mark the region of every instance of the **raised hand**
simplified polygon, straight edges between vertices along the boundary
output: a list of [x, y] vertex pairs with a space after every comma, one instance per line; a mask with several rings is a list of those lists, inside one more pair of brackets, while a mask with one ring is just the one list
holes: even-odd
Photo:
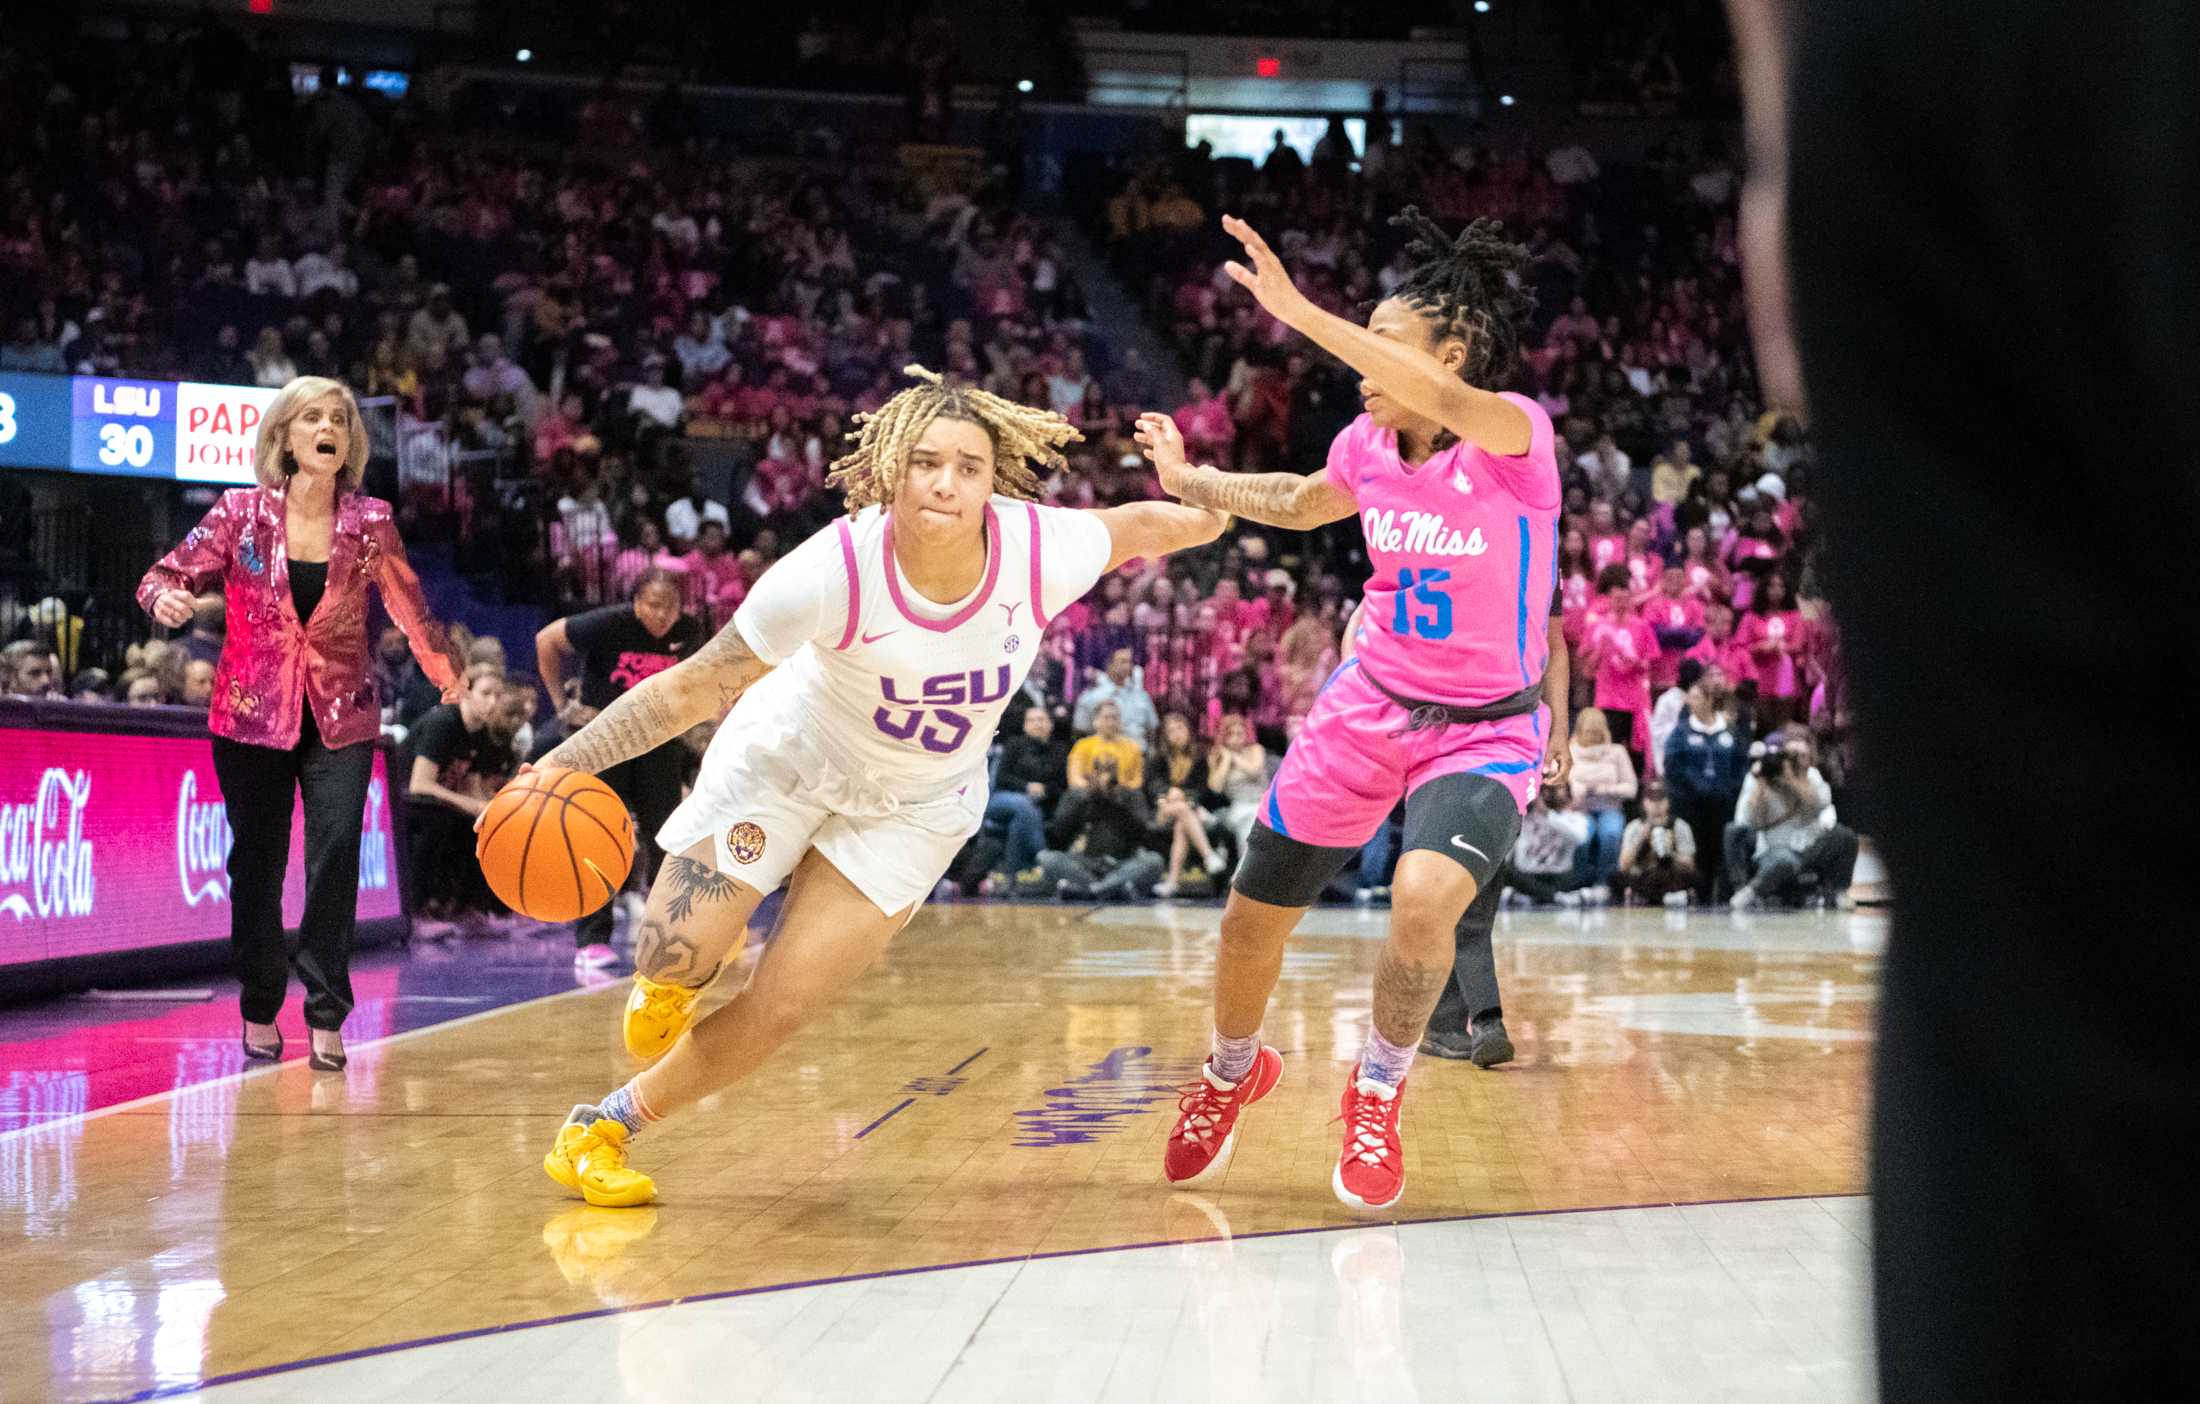
[[1288, 326], [1302, 330], [1301, 320], [1313, 305], [1295, 286], [1280, 259], [1270, 248], [1265, 239], [1243, 220], [1227, 215], [1221, 220], [1224, 230], [1241, 243], [1247, 257], [1244, 264], [1234, 261], [1224, 264], [1225, 271], [1234, 281], [1251, 291], [1261, 306]]
[[1183, 438], [1178, 427], [1169, 415], [1149, 411], [1138, 416], [1133, 436], [1148, 460], [1154, 464], [1163, 489], [1172, 496], [1181, 496], [1183, 478], [1188, 469]]

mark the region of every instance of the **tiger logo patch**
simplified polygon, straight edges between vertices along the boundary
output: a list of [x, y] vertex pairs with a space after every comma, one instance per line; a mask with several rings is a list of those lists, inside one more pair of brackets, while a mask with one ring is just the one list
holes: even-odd
[[767, 840], [765, 832], [756, 823], [744, 821], [733, 826], [726, 835], [726, 843], [731, 854], [736, 861], [744, 865], [758, 862], [764, 854]]

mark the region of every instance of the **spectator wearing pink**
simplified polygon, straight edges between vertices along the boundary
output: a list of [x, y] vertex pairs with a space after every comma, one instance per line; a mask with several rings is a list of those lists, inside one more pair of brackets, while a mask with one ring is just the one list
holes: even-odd
[[1193, 463], [1213, 465], [1227, 464], [1236, 429], [1227, 401], [1212, 394], [1202, 380], [1194, 378], [1187, 383], [1191, 400], [1172, 415], [1186, 442], [1187, 456]]
[[537, 423], [533, 439], [533, 461], [538, 468], [548, 465], [558, 452], [573, 446], [589, 432], [582, 416], [582, 401], [578, 395], [567, 394], [555, 409], [541, 416]]
[[735, 419], [741, 417], [742, 398], [746, 389], [741, 364], [736, 361], [727, 363], [720, 373], [707, 381], [689, 403], [693, 412], [714, 419]]
[[1306, 715], [1322, 685], [1336, 665], [1338, 650], [1338, 611], [1334, 601], [1323, 600], [1317, 609], [1300, 614], [1284, 633], [1275, 654], [1280, 708], [1286, 720]]
[[767, 518], [799, 508], [809, 494], [811, 484], [808, 466], [798, 459], [785, 459], [766, 457], [755, 466], [743, 493], [743, 504], [758, 517]]
[[1761, 730], [1793, 720], [1799, 711], [1804, 688], [1798, 660], [1807, 642], [1802, 616], [1792, 605], [1785, 576], [1775, 570], [1766, 577], [1737, 629], [1736, 640], [1752, 657], [1759, 689], [1759, 722]]
[[1165, 574], [1156, 574], [1147, 582], [1133, 611], [1133, 626], [1142, 631], [1162, 631], [1174, 629], [1189, 621], [1189, 610], [1179, 605], [1173, 580]]
[[614, 560], [611, 584], [615, 596], [631, 596], [644, 573], [654, 569], [671, 571], [682, 583], [683, 595], [689, 566], [686, 558], [672, 554], [665, 543], [663, 530], [654, 518], [641, 516], [630, 525], [626, 540], [630, 543], [620, 550]]
[[1728, 603], [1715, 599], [1705, 605], [1705, 636], [1684, 653], [1684, 658], [1696, 659], [1708, 668], [1716, 667], [1722, 670], [1733, 688], [1756, 683], [1758, 676], [1754, 661], [1748, 649], [1735, 636], [1735, 610]]
[[1657, 591], [1665, 562], [1653, 547], [1654, 525], [1647, 516], [1635, 520], [1629, 527], [1626, 563], [1629, 573], [1630, 588], [1639, 603]]
[[1652, 629], [1636, 611], [1625, 566], [1607, 566], [1597, 577], [1602, 609], [1593, 614], [1584, 630], [1583, 662], [1594, 677], [1594, 705], [1605, 713], [1618, 743], [1631, 749], [1647, 744], [1652, 700], [1649, 676], [1660, 647]]
[[1700, 525], [1689, 528], [1685, 536], [1681, 564], [1684, 573], [1686, 594], [1705, 603], [1730, 595], [1727, 571], [1714, 555], [1708, 530]]
[[1739, 611], [1751, 608], [1759, 578], [1781, 555], [1782, 543], [1770, 509], [1754, 501], [1745, 517], [1729, 534], [1722, 551], [1732, 578], [1733, 601]]
[[1238, 604], [1238, 620], [1248, 636], [1263, 635], [1277, 642], [1295, 617], [1294, 599], [1296, 584], [1287, 571], [1272, 567], [1262, 578], [1263, 592]]
[[1679, 665], [1688, 650], [1704, 638], [1704, 604], [1687, 593], [1685, 570], [1679, 563], [1666, 566], [1661, 574], [1658, 591], [1643, 606], [1643, 617], [1658, 638], [1659, 652], [1652, 669], [1652, 687], [1655, 692], [1671, 686], [1677, 681]]
[[601, 480], [592, 476], [579, 483], [572, 494], [557, 502], [558, 520], [550, 525], [550, 550], [560, 569], [572, 579], [583, 598], [602, 598], [606, 560], [618, 544], [604, 500]]
[[1592, 571], [1600, 575], [1607, 567], [1625, 564], [1628, 551], [1628, 539], [1617, 527], [1614, 509], [1609, 502], [1595, 501], [1589, 507], [1589, 564]]
[[705, 518], [700, 525], [694, 551], [687, 558], [687, 610], [704, 621], [711, 630], [721, 627], [746, 596], [749, 581], [740, 561], [727, 551], [727, 524], [715, 518]]
[[1599, 334], [1599, 326], [1595, 318], [1588, 313], [1585, 298], [1576, 295], [1572, 300], [1567, 311], [1551, 323], [1550, 334], [1552, 341], [1595, 341]]

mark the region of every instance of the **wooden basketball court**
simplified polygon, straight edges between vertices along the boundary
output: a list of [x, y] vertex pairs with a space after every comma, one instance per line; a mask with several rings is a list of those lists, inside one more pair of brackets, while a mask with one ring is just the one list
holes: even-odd
[[[6, 1263], [5, 1398], [532, 1399], [584, 1381], [591, 1398], [1155, 1398], [1294, 1397], [1394, 1376], [1419, 1397], [1456, 1397], [1463, 1368], [1489, 1398], [1683, 1397], [1864, 1398], [1861, 1160], [1881, 918], [1837, 915], [1506, 914], [1498, 948], [1518, 1062], [1494, 1072], [1422, 1058], [1407, 1088], [1407, 1190], [1388, 1227], [1351, 1218], [1331, 1197], [1338, 1091], [1364, 1035], [1383, 912], [1316, 911], [1292, 945], [1265, 1034], [1286, 1054], [1284, 1084], [1247, 1118], [1228, 1180], [1196, 1197], [1169, 1193], [1159, 1171], [1177, 1094], [1204, 1054], [1216, 909], [929, 906], [851, 996], [742, 1087], [639, 1139], [635, 1162], [658, 1179], [662, 1202], [647, 1210], [589, 1210], [551, 1184], [538, 1163], [564, 1113], [631, 1074], [617, 1031], [625, 981], [556, 993], [355, 1049], [346, 1074], [315, 1074], [299, 1064], [197, 1080], [211, 1052], [176, 1038], [177, 1090], [0, 1134], [0, 1260]], [[444, 959], [523, 960], [485, 942]], [[1729, 1297], [1725, 1322], [1698, 1319]]]

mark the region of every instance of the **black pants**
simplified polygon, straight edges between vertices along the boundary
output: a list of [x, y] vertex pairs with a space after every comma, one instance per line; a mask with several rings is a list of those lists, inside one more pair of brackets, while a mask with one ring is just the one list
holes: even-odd
[[475, 855], [474, 817], [443, 803], [424, 799], [407, 801], [407, 825], [409, 908], [416, 913], [430, 912], [448, 916], [460, 911], [500, 912], [506, 909], [490, 888]]
[[1828, 897], [1847, 891], [1859, 851], [1858, 833], [1844, 825], [1837, 824], [1816, 836], [1808, 847], [1799, 850], [1777, 845], [1760, 855], [1755, 853], [1756, 832], [1739, 825], [1730, 826], [1725, 835], [1726, 857], [1735, 888], [1748, 884], [1759, 897], [1776, 901], [1803, 895], [1805, 876], [1816, 878], [1815, 892]]
[[[1857, 765], [1896, 897], [1878, 1017], [1871, 1169], [1879, 1396], [1904, 1403], [2165, 1398], [2200, 1372], [2192, 1144], [2200, 1129], [2200, 956], [2170, 803], [2200, 781], [2191, 746], [2134, 744], [2151, 704], [2190, 695], [2189, 623], [2200, 615], [2199, 400], [2189, 382], [2200, 344], [2200, 203], [2189, 198], [2200, 137], [2200, 10], [2185, 0], [2082, 6], [2031, 0], [1905, 6], [1810, 0], [1791, 73], [1790, 283], [1822, 466], [1811, 478], [1857, 716]], [[2079, 852], [2151, 854], [2107, 884]]]
[[1675, 804], [1673, 811], [1676, 818], [1688, 824], [1696, 844], [1695, 894], [1699, 903], [1707, 905], [1715, 901], [1717, 885], [1722, 875], [1726, 845], [1725, 840], [1734, 811], [1737, 794], [1707, 803]]
[[[655, 842], [655, 835], [679, 804], [685, 767], [684, 744], [676, 740], [601, 772], [599, 777], [618, 793], [636, 819], [639, 835], [634, 865], [644, 891], [653, 882], [663, 857]], [[576, 924], [576, 942], [581, 946], [608, 941], [614, 927], [615, 898]]]
[[1509, 865], [1481, 887], [1455, 927], [1455, 954], [1452, 979], [1445, 987], [1428, 1023], [1432, 1029], [1466, 1028], [1469, 1020], [1490, 1020], [1501, 1016], [1501, 1003], [1492, 940], [1494, 927], [1509, 870]]
[[[354, 1004], [348, 968], [356, 921], [359, 858], [364, 808], [374, 749], [368, 742], [332, 750], [324, 746], [308, 713], [299, 743], [287, 751], [214, 737], [212, 758], [234, 838], [228, 861], [235, 969], [242, 988], [239, 1007], [246, 1022], [273, 1023], [285, 999], [289, 965], [294, 964], [306, 991], [305, 1020], [311, 1029], [338, 1030]], [[305, 849], [305, 902], [297, 955], [286, 956], [282, 916], [283, 881], [288, 862], [293, 795], [303, 796]]]

